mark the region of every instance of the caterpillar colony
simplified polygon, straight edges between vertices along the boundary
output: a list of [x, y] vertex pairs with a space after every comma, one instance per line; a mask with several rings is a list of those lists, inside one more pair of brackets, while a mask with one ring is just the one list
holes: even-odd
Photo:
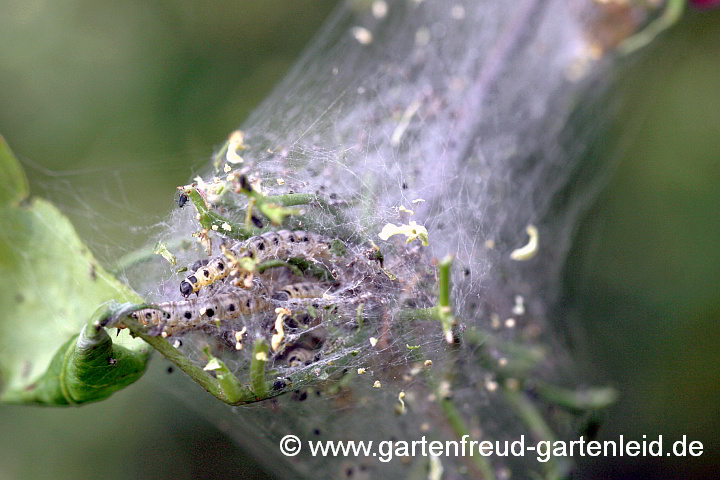
[[[290, 367], [310, 364], [326, 341], [322, 324], [327, 313], [345, 312], [346, 316], [354, 318], [356, 309], [363, 308], [372, 296], [371, 288], [364, 289], [362, 285], [373, 285], [376, 289], [389, 280], [378, 262], [375, 250], [362, 249], [349, 253], [343, 248], [338, 252], [333, 247], [336, 240], [310, 231], [282, 229], [263, 233], [221, 248], [222, 254], [209, 259], [196, 261], [190, 269], [190, 273], [179, 284], [180, 293], [185, 300], [163, 302], [133, 313], [131, 317], [148, 327], [149, 334], [166, 337], [182, 335], [194, 331], [203, 331], [220, 340], [220, 344], [238, 347], [236, 334], [250, 316], [260, 316], [265, 334], [287, 330], [290, 334], [277, 353]], [[285, 261], [297, 260], [320, 268], [316, 270], [324, 273], [321, 278], [304, 275]], [[276, 325], [274, 312], [286, 311], [281, 328]], [[258, 267], [269, 261], [276, 261], [271, 268], [261, 271]]]
[[245, 242], [239, 243], [222, 255], [200, 263], [193, 267], [193, 273], [187, 276], [180, 284], [180, 292], [186, 298], [193, 293], [198, 293], [202, 288], [229, 277], [241, 273], [236, 261], [241, 258], [249, 258], [257, 262], [270, 259], [295, 257], [299, 256], [308, 258], [327, 257], [330, 247], [330, 240], [319, 235], [303, 231], [295, 231], [281, 230], [267, 232], [261, 235], [253, 237]]

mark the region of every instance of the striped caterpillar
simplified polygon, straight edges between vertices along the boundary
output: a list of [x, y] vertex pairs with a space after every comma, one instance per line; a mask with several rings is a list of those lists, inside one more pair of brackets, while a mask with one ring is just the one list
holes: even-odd
[[[251, 238], [233, 247], [230, 251], [230, 255], [239, 258], [247, 257], [257, 261], [275, 258], [286, 258], [294, 255], [313, 256], [326, 256], [330, 248], [330, 240], [318, 234], [299, 230], [295, 231], [282, 230], [268, 232]], [[209, 260], [205, 265], [201, 264], [180, 283], [180, 292], [186, 298], [193, 293], [197, 293], [203, 288], [227, 277], [232, 273], [234, 267], [233, 263], [225, 254]]]
[[320, 298], [328, 289], [327, 285], [312, 283], [290, 284], [282, 287], [272, 294], [265, 287], [257, 287], [252, 290], [239, 290], [204, 298], [197, 298], [175, 302], [166, 302], [158, 304], [156, 308], [149, 308], [136, 311], [130, 316], [148, 327], [158, 328], [168, 336], [202, 328], [219, 320], [229, 320], [243, 316], [272, 309], [277, 304], [268, 299], [286, 301], [291, 299], [314, 298]]

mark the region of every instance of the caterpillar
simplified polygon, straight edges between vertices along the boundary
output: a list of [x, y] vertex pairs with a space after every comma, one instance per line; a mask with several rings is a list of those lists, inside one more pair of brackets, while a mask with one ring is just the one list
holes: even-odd
[[304, 347], [297, 347], [292, 349], [287, 353], [286, 358], [286, 362], [290, 367], [294, 367], [308, 365], [315, 360], [316, 352]]
[[257, 287], [252, 290], [239, 290], [210, 297], [185, 300], [177, 302], [166, 302], [158, 304], [156, 308], [149, 308], [136, 311], [131, 316], [146, 326], [158, 328], [168, 336], [194, 330], [210, 324], [217, 320], [228, 320], [272, 309], [276, 304], [270, 301], [268, 296], [277, 301], [286, 301], [290, 299], [313, 298], [322, 297], [328, 287], [322, 284], [304, 283], [285, 285], [271, 295], [267, 288]]
[[156, 308], [149, 308], [136, 311], [131, 316], [146, 326], [162, 328], [162, 332], [170, 336], [199, 328], [217, 320], [227, 320], [270, 309], [272, 305], [266, 298], [268, 293], [263, 287], [250, 291], [240, 290], [205, 298], [199, 298], [174, 302], [166, 302], [158, 304]]
[[[330, 240], [320, 235], [300, 230], [293, 231], [285, 230], [267, 232], [251, 238], [231, 248], [230, 253], [239, 258], [248, 257], [257, 261], [262, 261], [266, 259], [288, 257], [292, 255], [301, 254], [305, 256], [326, 256], [330, 248]], [[193, 272], [180, 283], [180, 293], [186, 298], [193, 293], [197, 294], [202, 288], [225, 278], [231, 274], [233, 268], [232, 263], [226, 256], [222, 255], [214, 258], [203, 264], [193, 266]]]
[[298, 283], [287, 285], [278, 290], [273, 293], [272, 298], [281, 301], [286, 301], [290, 299], [321, 298], [328, 291], [328, 286], [323, 284], [306, 282], [307, 283]]

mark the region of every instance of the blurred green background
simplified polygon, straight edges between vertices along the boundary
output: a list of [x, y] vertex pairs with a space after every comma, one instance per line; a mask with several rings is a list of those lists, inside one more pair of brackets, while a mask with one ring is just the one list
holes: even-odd
[[[329, 0], [246, 0], [129, 2], [2, 0], [0, 10], [0, 131], [27, 168], [33, 193], [53, 200], [68, 214], [99, 257], [106, 260], [141, 240], [127, 229], [150, 230], [171, 210], [174, 187], [183, 183], [278, 82], [337, 2]], [[690, 459], [585, 459], [580, 462], [579, 478], [697, 478], [720, 468], [720, 442], [714, 436], [720, 429], [720, 213], [720, 12], [690, 12], [622, 81], [630, 90], [620, 122], [624, 147], [621, 161], [605, 193], [583, 223], [568, 265], [566, 297], [574, 304], [573, 335], [575, 346], [591, 377], [615, 384], [623, 394], [620, 402], [606, 417], [598, 438], [686, 435], [705, 444], [706, 455]], [[261, 479], [263, 474], [233, 443], [174, 396], [158, 387], [166, 365], [154, 361], [151, 373], [134, 386], [101, 403], [74, 410], [0, 406], [0, 479], [51, 478], [223, 478], [230, 471]]]

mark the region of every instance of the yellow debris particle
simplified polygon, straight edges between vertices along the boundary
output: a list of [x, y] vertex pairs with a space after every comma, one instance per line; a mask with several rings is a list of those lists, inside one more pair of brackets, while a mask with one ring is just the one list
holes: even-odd
[[520, 295], [516, 295], [515, 298], [515, 304], [511, 312], [515, 315], [524, 315], [525, 313], [524, 298]]
[[224, 222], [221, 226], [222, 229], [226, 231], [231, 231], [232, 229], [230, 224], [226, 222]]
[[244, 335], [247, 331], [247, 327], [245, 326], [239, 331], [235, 332], [235, 337], [236, 341], [241, 341]]
[[221, 369], [222, 367], [217, 359], [213, 357], [206, 365], [203, 369], [204, 371], [208, 371], [217, 370]]
[[240, 130], [236, 130], [229, 135], [226, 157], [227, 162], [234, 164], [243, 163], [244, 159], [238, 154], [238, 150], [243, 150], [247, 148], [244, 143], [244, 132]]
[[432, 360], [427, 359], [429, 360], [425, 360], [424, 365], [425, 367], [429, 367], [433, 365], [433, 364]]
[[236, 350], [242, 350], [243, 348], [243, 344], [242, 342], [244, 334], [247, 332], [247, 327], [245, 326], [239, 331], [235, 332], [235, 336], [236, 342], [235, 346]]
[[402, 415], [406, 413], [405, 406], [404, 397], [405, 399], [405, 392], [401, 391], [398, 396], [399, 405], [397, 409], [397, 413]]
[[382, 386], [380, 381], [378, 380], [376, 380], [373, 385], [373, 388], [381, 388]]
[[491, 323], [491, 327], [494, 329], [499, 329], [501, 325], [500, 318], [498, 314], [494, 313], [490, 315]]
[[532, 259], [537, 254], [538, 248], [538, 231], [536, 227], [532, 225], [527, 225], [526, 231], [529, 237], [528, 243], [524, 246], [511, 252], [510, 257], [512, 260], [519, 261], [526, 261]]
[[267, 192], [262, 185], [262, 179], [258, 178], [255, 178], [250, 180], [250, 184], [253, 190], [259, 193], [264, 196], [267, 196]]
[[374, 17], [378, 19], [382, 19], [387, 15], [388, 9], [388, 4], [383, 0], [375, 0], [371, 6], [371, 11]]
[[365, 45], [372, 43], [373, 39], [372, 33], [368, 29], [359, 26], [351, 27], [350, 33], [360, 44]]
[[273, 351], [277, 351], [281, 343], [284, 338], [284, 318], [292, 313], [289, 309], [285, 308], [276, 308], [275, 312], [277, 316], [275, 323], [275, 329], [277, 333], [272, 335], [271, 342], [271, 347]]
[[285, 184], [285, 180], [282, 178], [277, 178], [276, 180], [277, 184], [282, 186], [283, 185]]
[[444, 399], [449, 398], [452, 396], [450, 383], [449, 382], [444, 380], [445, 381], [441, 381], [439, 385], [437, 390], [437, 394], [440, 398]]
[[225, 163], [224, 169], [223, 169], [225, 173], [230, 173], [228, 172], [232, 171], [232, 167], [230, 165], [226, 164]]
[[378, 339], [374, 337], [370, 337], [369, 340], [370, 343], [372, 347], [375, 347], [378, 341]]
[[168, 333], [164, 331], [160, 333], [162, 334], [161, 335], [163, 338], [167, 338], [168, 337]]
[[401, 212], [407, 213], [410, 215], [414, 215], [414, 211], [406, 208], [405, 206], [401, 205], [398, 207], [398, 211]]
[[485, 387], [489, 392], [493, 392], [497, 390], [498, 386], [498, 383], [494, 380], [490, 379], [486, 379], [485, 383]]
[[392, 235], [401, 234], [407, 236], [406, 243], [410, 243], [418, 238], [424, 246], [429, 246], [428, 230], [423, 226], [418, 224], [414, 221], [410, 221], [409, 225], [403, 225], [397, 226], [393, 224], [389, 223], [385, 225], [379, 235], [382, 240], [388, 240]]
[[484, 244], [486, 249], [491, 250], [495, 248], [495, 241], [491, 239], [487, 239]]
[[510, 329], [515, 327], [516, 326], [516, 322], [514, 318], [509, 318], [505, 320], [505, 327]]
[[444, 468], [440, 457], [431, 453], [429, 460], [428, 480], [440, 480], [443, 478]]
[[255, 355], [255, 359], [259, 361], [268, 361], [268, 357], [266, 352], [259, 352]]
[[219, 227], [217, 225], [213, 224], [211, 227], [213, 231], [218, 231]]
[[412, 204], [417, 204], [423, 202], [425, 202], [425, 200], [421, 198], [418, 198], [411, 201]]
[[396, 147], [400, 145], [402, 138], [410, 123], [413, 117], [421, 105], [420, 100], [414, 100], [405, 110], [391, 136], [391, 141], [390, 139], [391, 146]]
[[366, 371], [366, 369], [364, 368], [358, 368], [357, 371], [358, 374], [361, 375], [365, 373]]

